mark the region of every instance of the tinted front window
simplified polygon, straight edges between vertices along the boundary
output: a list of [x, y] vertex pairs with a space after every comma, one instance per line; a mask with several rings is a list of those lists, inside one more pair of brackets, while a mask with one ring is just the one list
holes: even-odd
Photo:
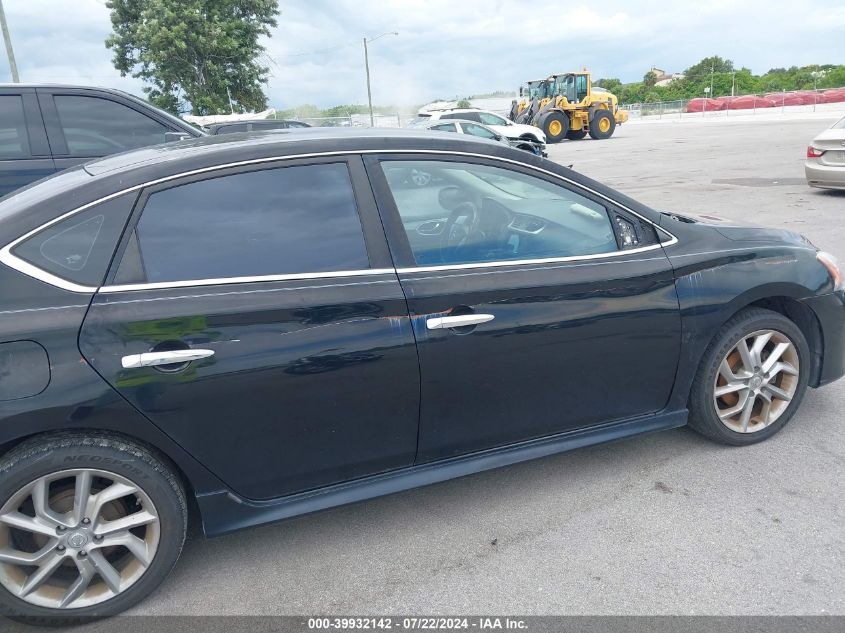
[[29, 157], [30, 153], [22, 97], [15, 95], [13, 96], [0, 96], [0, 160]]
[[48, 227], [21, 243], [12, 250], [15, 255], [39, 268], [62, 278], [81, 285], [96, 286], [101, 284], [130, 212], [137, 194], [126, 194], [94, 206]]
[[324, 164], [269, 169], [207, 179], [153, 193], [144, 207], [137, 229], [146, 282], [162, 282], [367, 269], [369, 263], [350, 178], [345, 164]]
[[64, 95], [56, 95], [54, 99], [63, 132], [71, 155], [76, 156], [100, 156], [165, 142], [165, 134], [168, 128], [136, 110], [117, 102], [95, 97]]
[[[580, 256], [614, 252], [618, 250], [615, 232], [605, 207], [569, 188], [509, 169], [469, 163], [437, 161], [384, 161], [382, 165], [417, 264], [428, 265], [478, 263]], [[404, 175], [415, 172], [427, 174], [424, 187]]]

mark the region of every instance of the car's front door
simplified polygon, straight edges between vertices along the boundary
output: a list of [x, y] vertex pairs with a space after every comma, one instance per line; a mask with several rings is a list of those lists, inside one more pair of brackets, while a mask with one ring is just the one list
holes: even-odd
[[[426, 462], [659, 411], [667, 405], [679, 357], [680, 321], [672, 269], [660, 246], [658, 232], [650, 223], [598, 196], [548, 174], [480, 158], [416, 156], [399, 159], [394, 156], [368, 159], [368, 168], [408, 302], [418, 346], [422, 380], [421, 417], [418, 462]], [[401, 175], [411, 170], [424, 171], [432, 176], [427, 187], [411, 187]]]
[[142, 193], [110, 276], [92, 304], [79, 337], [85, 358], [128, 400], [243, 497], [265, 500], [413, 464], [418, 432], [419, 374], [417, 355], [404, 297], [393, 267], [360, 157], [317, 161], [283, 161], [270, 165], [242, 167], [158, 185]]

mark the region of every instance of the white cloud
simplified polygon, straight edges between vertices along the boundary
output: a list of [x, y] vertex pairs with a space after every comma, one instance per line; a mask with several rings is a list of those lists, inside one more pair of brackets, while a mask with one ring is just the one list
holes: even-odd
[[[370, 46], [370, 60], [375, 103], [421, 103], [437, 97], [453, 97], [499, 89], [515, 89], [523, 80], [573, 68], [588, 67], [598, 76], [615, 76], [627, 81], [638, 80], [652, 64], [676, 72], [709, 55], [717, 53], [757, 72], [780, 66], [841, 62], [845, 56], [845, 9], [840, 0], [796, 0], [778, 3], [761, 0], [698, 0], [694, 3], [647, 0], [607, 0], [597, 4], [568, 5], [555, 0], [512, 1], [496, 0], [388, 0], [365, 2], [358, 0], [291, 0], [281, 3], [279, 26], [266, 44], [272, 75], [267, 89], [271, 105], [282, 108], [309, 102], [323, 106], [367, 101], [361, 38], [398, 30], [399, 36], [386, 36]], [[23, 81], [85, 83], [114, 86], [140, 93], [141, 83], [130, 78], [120, 78], [103, 43], [111, 27], [103, 0], [6, 0], [6, 10]], [[0, 54], [0, 80], [8, 77], [8, 66]]]

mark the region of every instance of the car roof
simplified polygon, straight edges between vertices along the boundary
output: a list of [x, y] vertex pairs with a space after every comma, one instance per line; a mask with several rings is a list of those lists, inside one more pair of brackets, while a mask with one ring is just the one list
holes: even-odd
[[[294, 155], [338, 152], [340, 153], [379, 150], [408, 150], [423, 149], [477, 151], [488, 154], [492, 148], [500, 149], [502, 144], [482, 138], [465, 139], [458, 135], [446, 138], [429, 130], [381, 128], [303, 128], [290, 131], [282, 129], [262, 132], [245, 132], [208, 136], [142, 148], [101, 158], [85, 164], [85, 170], [92, 175], [102, 175], [183, 163], [186, 169], [271, 157], [283, 158]], [[478, 145], [475, 149], [468, 145]]]
[[209, 129], [216, 129], [228, 126], [248, 124], [256, 125], [262, 125], [283, 124], [292, 122], [299, 123], [303, 122], [292, 119], [244, 119], [242, 120], [224, 121], [210, 124], [206, 126]]

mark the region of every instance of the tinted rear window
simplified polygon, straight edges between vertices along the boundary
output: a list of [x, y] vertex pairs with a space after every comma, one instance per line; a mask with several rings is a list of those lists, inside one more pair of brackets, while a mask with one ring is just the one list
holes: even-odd
[[369, 262], [350, 178], [345, 163], [338, 163], [268, 169], [212, 178], [153, 193], [145, 204], [137, 230], [145, 282], [160, 282], [213, 279], [367, 269]]
[[5, 95], [0, 97], [0, 160], [25, 158], [30, 156], [30, 151], [22, 97], [17, 95]]
[[129, 193], [91, 207], [50, 226], [17, 245], [12, 251], [16, 256], [54, 275], [81, 285], [99, 286], [102, 282], [127, 220], [137, 194]]

